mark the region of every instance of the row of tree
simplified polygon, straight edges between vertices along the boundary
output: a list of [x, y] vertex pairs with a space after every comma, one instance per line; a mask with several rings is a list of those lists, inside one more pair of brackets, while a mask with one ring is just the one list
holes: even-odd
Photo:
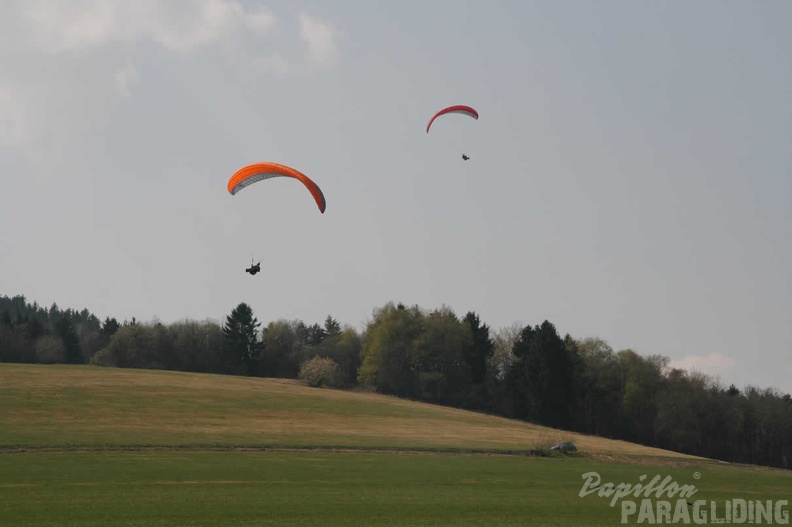
[[222, 324], [212, 321], [183, 321], [166, 325], [158, 322], [142, 323], [107, 318], [102, 322], [86, 310], [80, 312], [26, 303], [24, 297], [0, 297], [0, 362], [85, 363], [110, 366], [303, 379], [311, 385], [356, 386], [408, 398], [491, 413], [570, 430], [645, 444], [717, 459], [789, 468], [792, 455], [792, 398], [773, 389], [724, 387], [704, 374], [669, 368], [669, 358], [658, 356], [643, 357], [631, 350], [613, 351], [604, 340], [562, 337], [551, 323], [504, 328], [494, 333], [473, 311], [460, 318], [447, 307], [430, 310], [390, 303], [376, 310], [362, 333], [328, 316], [322, 325], [277, 319], [263, 327], [247, 304], [238, 304]]

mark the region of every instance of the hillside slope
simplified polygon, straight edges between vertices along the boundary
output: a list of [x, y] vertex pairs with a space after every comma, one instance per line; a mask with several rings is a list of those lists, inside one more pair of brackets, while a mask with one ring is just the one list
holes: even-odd
[[73, 448], [208, 447], [278, 447], [291, 448], [316, 447], [498, 451], [529, 451], [562, 440], [573, 440], [584, 454], [697, 459], [681, 454], [624, 442], [560, 431], [519, 421], [370, 393], [309, 388], [294, 380], [253, 378], [152, 370], [138, 370], [92, 367], [0, 364], [0, 449], [69, 447]]

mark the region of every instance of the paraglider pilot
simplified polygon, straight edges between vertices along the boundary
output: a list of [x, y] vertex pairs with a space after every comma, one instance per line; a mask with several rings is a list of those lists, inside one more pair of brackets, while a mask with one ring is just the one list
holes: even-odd
[[462, 155], [462, 159], [466, 161], [470, 159], [467, 155], [463, 153]]
[[254, 275], [260, 272], [260, 262], [254, 265], [252, 263], [250, 267], [245, 270], [252, 275]]

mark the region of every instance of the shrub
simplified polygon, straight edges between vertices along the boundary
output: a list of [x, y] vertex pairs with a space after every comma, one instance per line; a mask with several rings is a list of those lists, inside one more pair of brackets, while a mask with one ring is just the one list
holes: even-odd
[[35, 347], [36, 361], [43, 364], [64, 363], [65, 361], [66, 351], [62, 339], [58, 337], [50, 335], [41, 336], [36, 342]]
[[300, 369], [298, 376], [299, 379], [312, 387], [339, 387], [339, 367], [337, 363], [331, 359], [317, 356], [302, 363]]

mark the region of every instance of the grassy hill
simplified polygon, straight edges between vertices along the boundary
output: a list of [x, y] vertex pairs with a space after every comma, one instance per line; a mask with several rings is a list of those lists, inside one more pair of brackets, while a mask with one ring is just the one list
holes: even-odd
[[[390, 526], [607, 526], [624, 523], [718, 523], [728, 504], [751, 502], [752, 511], [772, 509], [774, 524], [788, 524], [790, 472], [724, 464], [623, 442], [566, 433], [517, 421], [366, 393], [307, 388], [294, 381], [80, 366], [0, 365], [0, 526], [183, 526], [187, 525]], [[628, 501], [580, 490], [592, 472], [606, 482], [635, 484], [658, 475], [695, 489], [695, 496], [631, 501], [639, 509], [624, 509]], [[543, 457], [504, 454], [528, 452], [561, 439], [571, 439], [581, 447], [581, 456]]]
[[76, 366], [0, 365], [0, 448], [83, 447], [334, 447], [384, 449], [412, 449], [508, 452], [527, 452], [566, 439], [574, 441], [583, 453], [689, 459], [694, 457], [623, 442], [559, 431], [525, 422], [363, 392], [309, 388], [296, 381], [147, 370], [137, 370]]

